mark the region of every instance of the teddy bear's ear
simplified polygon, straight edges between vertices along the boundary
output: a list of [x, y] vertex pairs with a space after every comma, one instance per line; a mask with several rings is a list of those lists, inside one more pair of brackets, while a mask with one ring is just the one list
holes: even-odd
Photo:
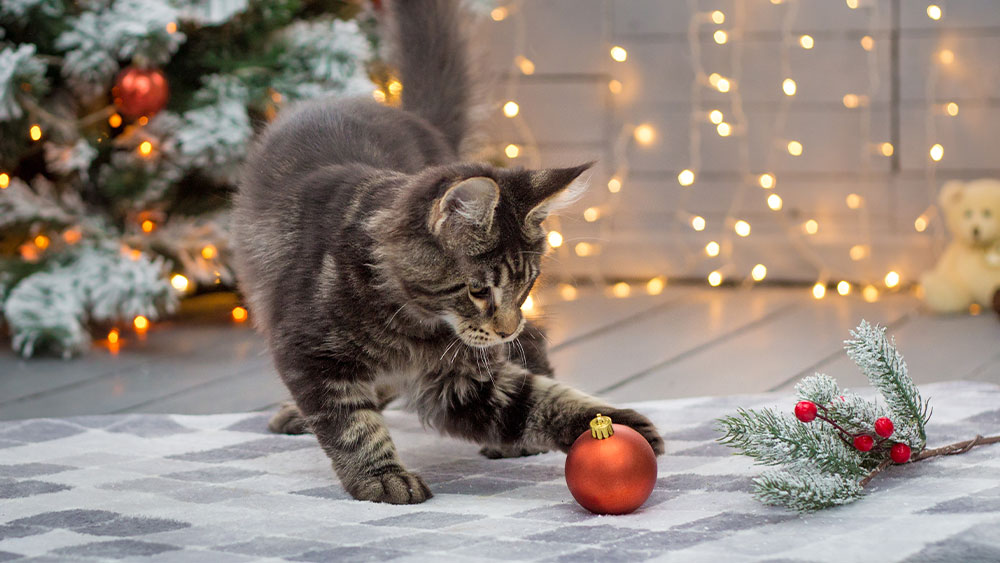
[[942, 207], [949, 207], [957, 203], [962, 199], [964, 188], [963, 182], [956, 180], [951, 180], [944, 184], [939, 194], [939, 202]]

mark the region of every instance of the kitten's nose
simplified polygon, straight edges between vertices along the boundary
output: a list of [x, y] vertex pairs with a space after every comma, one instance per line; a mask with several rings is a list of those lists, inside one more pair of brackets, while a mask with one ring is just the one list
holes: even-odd
[[507, 338], [512, 333], [509, 333], [497, 330], [496, 333], [502, 338]]

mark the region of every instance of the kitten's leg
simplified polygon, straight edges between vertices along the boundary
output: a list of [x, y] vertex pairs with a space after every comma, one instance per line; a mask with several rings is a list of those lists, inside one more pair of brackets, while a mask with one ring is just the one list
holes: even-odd
[[[268, 424], [268, 429], [274, 433], [296, 435], [310, 433], [311, 431], [307, 426], [299, 408], [293, 401], [285, 401], [280, 406], [278, 412], [273, 415]], [[382, 410], [398, 396], [396, 390], [388, 386], [376, 386], [376, 393], [378, 404], [378, 410]]]
[[326, 359], [305, 360], [299, 357], [289, 367], [279, 366], [283, 379], [292, 393], [308, 427], [312, 430], [325, 453], [329, 456], [344, 488], [356, 499], [397, 504], [409, 504], [423, 502], [432, 496], [431, 491], [418, 475], [408, 472], [402, 465], [378, 407], [378, 400], [374, 387], [359, 367]]

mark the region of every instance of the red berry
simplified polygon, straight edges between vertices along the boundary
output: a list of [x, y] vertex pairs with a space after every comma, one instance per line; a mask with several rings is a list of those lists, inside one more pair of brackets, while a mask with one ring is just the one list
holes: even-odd
[[816, 404], [810, 401], [801, 401], [796, 404], [794, 411], [796, 418], [802, 422], [809, 422], [815, 419], [817, 415], [817, 408]]
[[879, 436], [886, 438], [891, 436], [894, 430], [894, 426], [890, 418], [882, 417], [875, 421], [874, 425], [875, 431]]
[[911, 456], [911, 449], [907, 444], [897, 443], [891, 447], [890, 456], [895, 463], [902, 464], [908, 462]]
[[860, 435], [855, 437], [853, 443], [855, 448], [863, 452], [870, 451], [874, 445], [874, 441], [872, 437], [867, 435]]

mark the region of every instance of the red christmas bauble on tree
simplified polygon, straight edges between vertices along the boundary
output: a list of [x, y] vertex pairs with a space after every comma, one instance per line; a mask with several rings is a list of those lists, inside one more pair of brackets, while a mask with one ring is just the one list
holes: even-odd
[[893, 461], [898, 464], [906, 463], [911, 458], [911, 449], [907, 444], [897, 443], [890, 448], [890, 456]]
[[795, 416], [802, 422], [810, 422], [816, 418], [818, 412], [816, 404], [810, 401], [801, 401], [796, 404], [794, 410]]
[[853, 441], [854, 447], [860, 451], [865, 452], [872, 450], [874, 443], [873, 438], [867, 435], [861, 435], [855, 437]]
[[652, 448], [643, 436], [628, 426], [613, 424], [610, 418], [599, 414], [590, 424], [592, 429], [583, 433], [573, 444], [566, 459], [565, 476], [570, 492], [579, 504], [590, 511], [599, 514], [626, 514], [634, 511], [646, 501], [654, 487], [657, 475], [656, 457]]
[[890, 419], [885, 417], [881, 417], [875, 421], [874, 427], [877, 434], [885, 439], [891, 436], [894, 430], [894, 425]]
[[166, 106], [169, 95], [168, 83], [164, 74], [156, 69], [143, 69], [131, 66], [119, 72], [112, 89], [112, 93], [115, 105], [122, 114], [130, 118], [137, 118], [141, 116], [152, 117]]

